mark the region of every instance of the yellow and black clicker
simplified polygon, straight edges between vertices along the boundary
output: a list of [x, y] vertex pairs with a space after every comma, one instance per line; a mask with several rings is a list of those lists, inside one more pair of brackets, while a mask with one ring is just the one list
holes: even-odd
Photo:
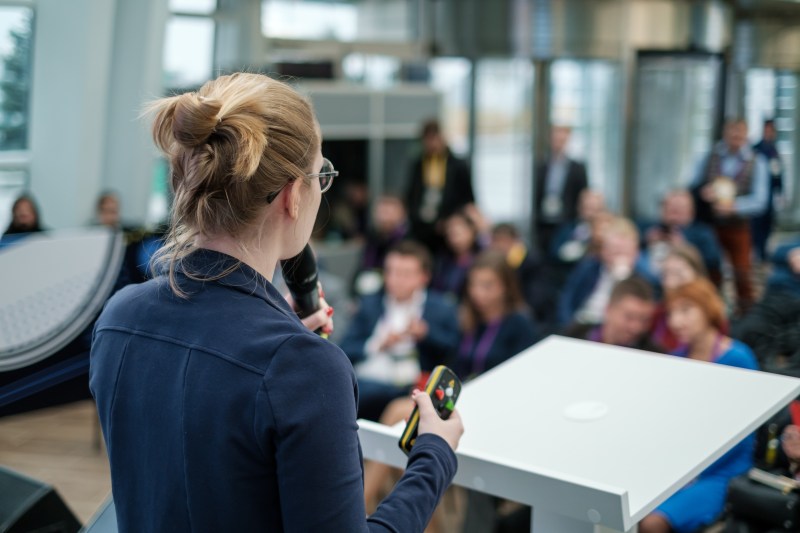
[[[430, 396], [434, 406], [440, 417], [445, 420], [449, 418], [455, 407], [456, 402], [461, 390], [461, 382], [452, 370], [445, 366], [441, 365], [434, 368], [425, 386], [425, 393]], [[419, 421], [419, 413], [416, 404], [399, 441], [399, 446], [404, 453], [409, 454], [416, 440]]]

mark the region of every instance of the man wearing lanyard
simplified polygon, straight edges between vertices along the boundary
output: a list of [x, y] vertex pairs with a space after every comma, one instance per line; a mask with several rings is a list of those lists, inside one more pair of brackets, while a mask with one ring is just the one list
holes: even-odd
[[414, 161], [411, 168], [409, 184], [405, 197], [406, 205], [409, 210], [410, 236], [428, 247], [433, 254], [443, 245], [441, 222], [452, 214], [470, 204], [474, 204], [475, 200], [472, 184], [470, 168], [466, 162], [454, 156], [448, 147], [438, 122], [432, 119], [423, 125], [421, 138], [423, 150], [421, 157]]
[[571, 133], [570, 127], [554, 126], [551, 131], [551, 153], [547, 162], [537, 167], [535, 178], [535, 227], [539, 249], [546, 254], [550, 248], [550, 242], [559, 226], [564, 223], [573, 222], [577, 217], [577, 205], [580, 194], [588, 185], [586, 166], [569, 158], [565, 152]]
[[[737, 296], [738, 313], [744, 313], [752, 305], [754, 298], [751, 276], [751, 254], [752, 246], [750, 224], [752, 218], [763, 213], [767, 206], [769, 187], [769, 179], [766, 159], [752, 150], [747, 144], [747, 124], [742, 120], [732, 120], [726, 123], [722, 141], [718, 143], [700, 165], [692, 183], [692, 189], [697, 205], [697, 220], [711, 224], [715, 230], [719, 241], [733, 267]], [[719, 277], [713, 280], [719, 286]]]

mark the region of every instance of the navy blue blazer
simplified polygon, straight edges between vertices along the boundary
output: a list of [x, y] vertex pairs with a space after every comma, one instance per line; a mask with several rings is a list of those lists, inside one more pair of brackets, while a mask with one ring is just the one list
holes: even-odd
[[123, 289], [110, 300], [96, 324], [91, 353], [90, 386], [96, 400], [111, 465], [112, 485], [120, 532], [317, 531], [421, 532], [456, 470], [455, 455], [441, 437], [421, 435], [411, 453], [404, 477], [374, 515], [365, 519], [362, 458], [356, 423], [357, 386], [352, 366], [339, 348], [307, 330], [272, 285], [254, 270], [221, 253], [202, 250], [189, 256], [192, 271], [207, 276], [222, 276], [219, 280], [202, 282], [178, 273], [179, 285], [190, 295], [188, 299], [175, 296], [163, 277]]
[[[428, 290], [422, 317], [428, 324], [428, 336], [417, 344], [421, 371], [430, 372], [436, 365], [445, 364], [454, 354], [459, 342], [459, 328], [456, 308], [442, 296], [434, 291]], [[351, 321], [348, 330], [339, 345], [354, 365], [366, 359], [365, 344], [372, 334], [380, 318], [384, 313], [384, 291], [363, 298], [355, 315]]]

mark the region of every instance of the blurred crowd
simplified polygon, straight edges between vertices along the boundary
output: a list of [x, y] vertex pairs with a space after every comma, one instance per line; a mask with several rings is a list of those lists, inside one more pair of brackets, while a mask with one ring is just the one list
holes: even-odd
[[[381, 195], [366, 209], [368, 194], [362, 187], [352, 186], [353, 205], [362, 206], [344, 219], [350, 220], [350, 235], [363, 245], [356, 273], [346, 283], [355, 310], [347, 327], [335, 340], [353, 363], [359, 386], [359, 417], [393, 424], [403, 420], [411, 410], [410, 390], [423, 386], [434, 365], [447, 364], [466, 382], [497, 366], [552, 334], [737, 367], [800, 375], [800, 238], [790, 236], [768, 254], [768, 244], [781, 191], [781, 169], [772, 121], [764, 123], [764, 139], [755, 146], [748, 145], [746, 123], [736, 120], [726, 123], [723, 136], [699, 165], [688, 188], [671, 190], [662, 197], [659, 220], [631, 220], [609, 210], [602, 193], [591, 188], [586, 166], [567, 155], [570, 128], [553, 127], [550, 156], [535, 171], [532, 243], [522, 237], [527, 233], [511, 223], [491, 223], [482, 213], [473, 190], [470, 166], [450, 151], [437, 121], [426, 122], [421, 131], [421, 155], [411, 163], [405, 195]], [[722, 514], [728, 482], [764, 460], [764, 446], [757, 447], [751, 435], [640, 523], [639, 532], [692, 531], [714, 522]], [[464, 531], [530, 531], [528, 510], [502, 514], [498, 502], [470, 493]], [[143, 281], [148, 275], [146, 267], [161, 235], [127, 230], [130, 243], [124, 274], [127, 282]], [[2, 239], [45, 229], [33, 197], [25, 194], [14, 203], [12, 221]], [[781, 448], [785, 473], [793, 477], [800, 460], [800, 429], [787, 418], [769, 431], [786, 435]], [[365, 488], [368, 510], [373, 510], [391, 483], [391, 470], [379, 464], [366, 464]], [[123, 230], [118, 196], [108, 191], [97, 198], [95, 224]], [[773, 455], [770, 467], [781, 467]], [[440, 528], [435, 517], [430, 530]]]

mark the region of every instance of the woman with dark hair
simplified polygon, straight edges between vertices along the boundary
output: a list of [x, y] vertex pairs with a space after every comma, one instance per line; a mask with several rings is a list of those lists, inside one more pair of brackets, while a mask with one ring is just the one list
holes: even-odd
[[461, 299], [468, 271], [482, 247], [480, 231], [476, 223], [466, 210], [462, 209], [450, 215], [444, 222], [444, 230], [445, 250], [437, 255], [431, 284], [431, 288], [449, 297], [452, 301], [457, 302]]
[[532, 325], [530, 316], [526, 313], [516, 274], [509, 265], [504, 255], [497, 252], [485, 252], [478, 257], [468, 272], [465, 297], [460, 312], [462, 339], [459, 347], [454, 370], [464, 380], [469, 379], [495, 367], [533, 344], [536, 340], [535, 329]]
[[[682, 345], [672, 353], [676, 356], [753, 370], [757, 369], [757, 360], [748, 346], [723, 334], [727, 327], [724, 304], [713, 284], [706, 279], [700, 278], [667, 291], [666, 300], [669, 326]], [[712, 524], [722, 514], [728, 484], [731, 479], [745, 473], [751, 468], [753, 459], [754, 438], [751, 434], [700, 474], [696, 479], [669, 498], [639, 524], [639, 533], [690, 533]]]
[[3, 236], [9, 235], [38, 232], [43, 230], [37, 206], [31, 195], [23, 194], [12, 204], [12, 220], [5, 232]]
[[332, 308], [320, 297], [320, 310], [301, 320], [271, 282], [279, 261], [295, 257], [307, 246], [323, 195], [338, 174], [321, 153], [321, 130], [309, 101], [288, 85], [259, 74], [238, 73], [213, 79], [195, 92], [161, 99], [152, 104], [154, 141], [171, 162], [170, 180], [174, 193], [171, 228], [158, 255], [155, 279], [120, 290], [107, 304], [95, 326], [91, 352], [90, 387], [95, 398], [111, 465], [112, 486], [120, 532], [313, 531], [384, 531], [422, 532], [457, 468], [454, 452], [464, 428], [457, 411], [447, 422], [439, 418], [427, 394], [413, 397], [420, 410], [419, 436], [411, 452], [403, 480], [375, 514], [367, 518], [364, 506], [361, 451], [356, 420], [357, 384], [352, 364], [338, 347], [312, 332], [331, 329]]

